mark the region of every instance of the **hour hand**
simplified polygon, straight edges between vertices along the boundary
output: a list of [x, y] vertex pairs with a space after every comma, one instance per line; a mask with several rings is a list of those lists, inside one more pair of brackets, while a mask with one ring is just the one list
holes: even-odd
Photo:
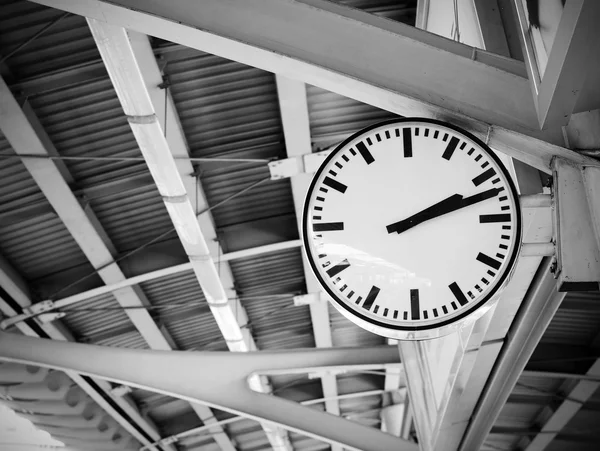
[[455, 210], [459, 208], [463, 200], [463, 195], [455, 194], [417, 213], [403, 220], [394, 223], [386, 226], [388, 233], [401, 233], [419, 224], [428, 220]]

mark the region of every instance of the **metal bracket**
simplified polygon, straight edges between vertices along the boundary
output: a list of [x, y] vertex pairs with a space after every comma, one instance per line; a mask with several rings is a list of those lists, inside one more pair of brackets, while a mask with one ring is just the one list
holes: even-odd
[[553, 186], [555, 205], [553, 216], [557, 258], [555, 274], [559, 283], [559, 291], [600, 291], [600, 167], [576, 165], [564, 159], [556, 158], [553, 162]]

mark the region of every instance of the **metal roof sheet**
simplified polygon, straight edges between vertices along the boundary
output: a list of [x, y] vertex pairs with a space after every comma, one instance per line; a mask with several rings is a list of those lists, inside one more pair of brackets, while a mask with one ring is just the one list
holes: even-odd
[[226, 350], [227, 346], [208, 306], [200, 286], [193, 271], [188, 271], [168, 276], [142, 283], [141, 286], [151, 304], [155, 306], [164, 306], [165, 308], [155, 311], [156, 317], [165, 327], [179, 348], [183, 350]]

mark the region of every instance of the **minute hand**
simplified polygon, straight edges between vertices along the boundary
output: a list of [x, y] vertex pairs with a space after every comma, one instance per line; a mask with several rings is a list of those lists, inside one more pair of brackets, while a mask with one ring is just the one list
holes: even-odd
[[461, 195], [455, 194], [411, 216], [410, 217], [387, 226], [388, 233], [401, 233], [413, 227], [426, 221], [474, 204], [496, 196], [501, 190], [493, 188], [465, 198]]

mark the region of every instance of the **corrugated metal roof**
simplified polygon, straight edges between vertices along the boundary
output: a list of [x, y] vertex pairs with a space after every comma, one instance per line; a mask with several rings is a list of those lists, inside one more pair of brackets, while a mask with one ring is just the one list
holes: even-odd
[[263, 183], [215, 208], [212, 213], [217, 228], [219, 228], [251, 221], [294, 214], [295, 210], [289, 180], [270, 181], [269, 167], [265, 164], [233, 170], [212, 171], [201, 177], [202, 183], [210, 206], [216, 204], [262, 180]]
[[415, 22], [417, 0], [405, 0], [401, 1], [397, 0], [332, 0], [336, 3], [339, 3], [351, 7], [364, 10], [373, 14], [397, 21], [407, 23], [413, 25]]
[[[17, 210], [29, 205], [44, 201], [44, 195], [27, 170], [20, 159], [0, 159], [0, 214]], [[16, 155], [8, 142], [0, 131], [0, 155]]]
[[62, 309], [68, 314], [62, 320], [79, 341], [100, 345], [147, 349], [148, 345], [142, 337], [112, 294], [113, 293], [104, 294]]
[[[9, 60], [10, 70], [18, 80], [81, 64], [97, 55], [97, 50], [88, 28], [84, 17], [73, 15], [68, 15], [12, 56]], [[0, 47], [5, 55], [30, 38], [47, 25], [64, 14], [62, 11], [23, 1], [2, 1], [2, 14], [0, 18]]]
[[349, 136], [365, 127], [377, 122], [398, 117], [394, 114], [323, 89], [307, 84], [307, 97], [312, 141], [315, 150], [320, 150], [340, 142]]
[[155, 306], [169, 307], [156, 311], [157, 318], [164, 326], [179, 348], [183, 350], [226, 350], [227, 346], [207, 304], [201, 288], [193, 271], [187, 271], [182, 273], [176, 274], [146, 282], [141, 285], [150, 303]]
[[[53, 143], [60, 154], [66, 156], [106, 157], [138, 157], [142, 156], [123, 111], [112, 84], [108, 76], [91, 82], [71, 86], [58, 90], [41, 94], [30, 99], [31, 104]], [[66, 164], [79, 187], [87, 187], [118, 178], [123, 178], [148, 169], [144, 161], [102, 161], [90, 160], [78, 161], [66, 160]]]
[[284, 349], [308, 347], [315, 347], [309, 310], [307, 306], [294, 307], [293, 302], [293, 295], [305, 291], [303, 267], [299, 248], [286, 250], [230, 262], [232, 271], [237, 285], [237, 291], [248, 314], [251, 325], [251, 329], [259, 347], [263, 349]]
[[540, 342], [549, 344], [556, 343], [583, 346], [589, 346], [598, 333], [600, 323], [600, 310], [588, 310], [586, 311], [570, 309], [568, 302], [564, 302], [551, 321]]
[[333, 346], [374, 346], [387, 344], [385, 338], [374, 334], [359, 327], [347, 319], [337, 311], [330, 303], [328, 306], [329, 310], [331, 325]]
[[38, 279], [79, 265], [88, 266], [92, 270], [85, 256], [60, 219], [53, 213], [49, 213], [15, 224], [0, 224], [0, 252], [17, 270], [21, 275], [30, 280]]
[[[165, 66], [165, 71], [172, 85], [171, 89], [191, 151], [194, 156], [223, 156], [259, 146], [271, 147], [271, 145], [284, 142], [275, 83], [274, 74], [212, 55], [157, 40], [156, 45], [160, 63]], [[282, 148], [276, 149], [272, 156], [282, 155]]]

